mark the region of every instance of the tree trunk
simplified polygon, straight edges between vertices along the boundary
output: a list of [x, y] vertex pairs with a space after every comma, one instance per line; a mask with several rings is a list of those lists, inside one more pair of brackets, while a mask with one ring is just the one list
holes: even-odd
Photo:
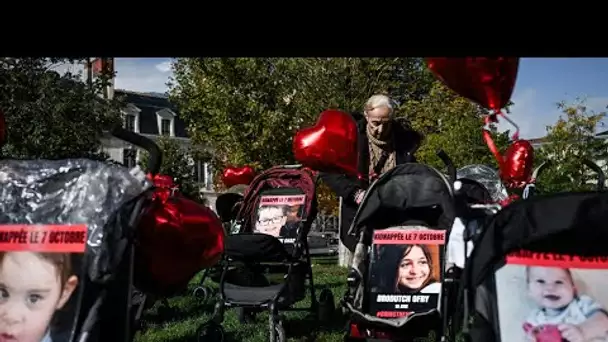
[[[345, 247], [340, 238], [339, 243], [339, 258], [338, 262], [340, 267], [349, 267], [352, 262], [352, 253]], [[342, 225], [342, 216], [341, 218], [343, 200], [341, 196], [339, 199], [339, 214], [338, 218], [339, 236], [342, 236], [342, 231], [341, 233]]]

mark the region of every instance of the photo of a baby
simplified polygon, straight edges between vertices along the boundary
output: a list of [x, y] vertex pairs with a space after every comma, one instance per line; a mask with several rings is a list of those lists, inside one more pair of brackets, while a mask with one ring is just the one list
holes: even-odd
[[44, 253], [21, 251], [19, 252], [0, 252], [0, 342], [60, 342], [67, 341], [68, 336], [61, 336], [52, 332], [53, 321], [58, 311], [64, 307], [78, 286], [78, 278], [74, 273], [70, 253]]
[[608, 282], [608, 272], [602, 270], [526, 265], [507, 265], [497, 272], [496, 283], [501, 337], [503, 341], [563, 342], [593, 342], [608, 341], [608, 313], [605, 308], [608, 303], [608, 291], [602, 291]]

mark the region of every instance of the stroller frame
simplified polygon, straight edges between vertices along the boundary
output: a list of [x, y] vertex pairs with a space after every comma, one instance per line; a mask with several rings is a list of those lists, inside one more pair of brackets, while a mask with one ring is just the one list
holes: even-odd
[[[334, 302], [333, 295], [328, 289], [323, 289], [318, 300], [316, 294], [310, 251], [307, 239], [308, 232], [316, 214], [316, 198], [307, 199], [311, 204], [305, 218], [301, 220], [298, 235], [290, 253], [279, 239], [265, 234], [243, 232], [229, 236], [233, 239], [247, 238], [259, 240], [259, 244], [271, 249], [273, 255], [259, 257], [251, 262], [254, 266], [272, 269], [276, 267], [287, 268], [287, 272], [271, 272], [285, 275], [281, 284], [272, 285], [274, 295], [263, 301], [253, 302], [235, 300], [230, 298], [226, 293], [227, 285], [235, 287], [226, 279], [232, 267], [239, 265], [248, 264], [248, 260], [230, 255], [230, 246], [231, 238], [226, 240], [226, 252], [220, 262], [222, 273], [219, 284], [218, 298], [211, 319], [201, 326], [199, 333], [199, 341], [223, 341], [224, 333], [221, 324], [224, 320], [225, 308], [260, 309], [268, 310], [269, 316], [270, 341], [285, 341], [286, 339], [280, 312], [310, 312], [314, 320], [318, 320], [324, 316], [329, 315], [331, 311], [322, 311], [328, 308], [332, 311]], [[271, 179], [273, 171], [291, 171], [300, 169], [301, 165], [275, 166], [256, 177], [248, 189], [244, 197], [244, 201], [253, 200], [257, 203], [264, 190], [290, 188], [290, 186], [263, 188], [250, 199], [256, 180]], [[296, 295], [295, 298], [290, 298], [290, 287], [293, 283], [299, 281], [306, 287], [301, 290], [303, 296]], [[294, 304], [303, 300], [308, 292], [311, 297], [311, 304], [307, 307], [293, 307]], [[316, 189], [317, 180], [310, 174], [311, 181]], [[248, 229], [246, 222], [241, 224], [242, 229]], [[243, 222], [247, 218], [239, 216], [239, 221]], [[246, 285], [246, 289], [256, 289]], [[303, 278], [297, 279], [302, 274]]]

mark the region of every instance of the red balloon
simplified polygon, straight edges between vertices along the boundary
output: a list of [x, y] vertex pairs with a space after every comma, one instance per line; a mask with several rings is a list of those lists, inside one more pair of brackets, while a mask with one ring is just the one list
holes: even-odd
[[222, 180], [225, 186], [229, 188], [233, 186], [242, 184], [247, 185], [254, 179], [255, 175], [255, 170], [250, 166], [245, 166], [241, 167], [227, 167], [223, 172], [222, 176]]
[[358, 136], [356, 123], [352, 116], [347, 113], [336, 110], [326, 110], [320, 114], [318, 121], [314, 126], [302, 129], [297, 132], [294, 138], [293, 145], [293, 150], [294, 156], [297, 161], [305, 166], [317, 171], [326, 172], [346, 173], [352, 175], [357, 175], [358, 171], [357, 166], [358, 162], [357, 143]]
[[448, 58], [426, 58], [428, 66], [439, 79], [447, 86], [457, 93], [479, 104], [487, 109], [498, 111], [506, 106], [511, 98], [517, 75], [519, 63], [519, 57], [502, 57], [492, 58], [482, 57]]
[[167, 188], [173, 188], [176, 186], [172, 177], [167, 175], [162, 175], [158, 174], [154, 176], [153, 181], [153, 182], [156, 187]]
[[507, 186], [514, 188], [522, 187], [530, 182], [533, 170], [534, 154], [534, 149], [528, 140], [517, 140], [509, 146], [504, 155], [502, 168], [500, 173], [502, 179]]
[[203, 269], [213, 266], [218, 262], [224, 250], [224, 229], [220, 220], [212, 210], [205, 206], [185, 198], [180, 195], [170, 195], [171, 189], [158, 187], [155, 191], [152, 202], [142, 216], [136, 231], [135, 260], [135, 284], [137, 288], [145, 292], [165, 296], [186, 288], [191, 278]]

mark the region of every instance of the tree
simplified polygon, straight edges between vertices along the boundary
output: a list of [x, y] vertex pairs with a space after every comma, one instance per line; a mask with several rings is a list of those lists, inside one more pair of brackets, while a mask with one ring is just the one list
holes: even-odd
[[597, 176], [583, 165], [585, 159], [595, 162], [605, 161], [608, 156], [608, 141], [596, 138], [596, 130], [599, 124], [606, 115], [606, 112], [597, 112], [587, 109], [585, 99], [577, 99], [572, 103], [561, 102], [556, 105], [563, 113], [554, 125], [547, 127], [547, 134], [545, 143], [537, 152], [537, 165], [547, 160], [553, 161], [553, 165], [546, 169], [539, 178], [538, 183], [539, 190], [545, 193], [550, 193], [566, 191], [577, 191], [594, 189], [596, 182]]
[[[420, 98], [429, 91], [433, 79], [420, 58], [181, 58], [173, 62], [174, 79], [170, 89], [171, 99], [180, 107], [180, 112], [187, 123], [194, 143], [210, 147], [214, 153], [214, 165], [216, 170], [221, 170], [227, 165], [251, 165], [261, 170], [274, 165], [294, 163], [292, 152], [292, 138], [297, 129], [314, 123], [321, 111], [330, 108], [336, 108], [347, 111], [361, 111], [365, 101], [374, 93], [387, 93], [400, 102]], [[320, 211], [327, 213], [336, 212], [337, 198], [326, 188], [320, 188]]]
[[[443, 149], [450, 157], [457, 168], [472, 164], [484, 164], [497, 167], [496, 161], [484, 141], [482, 133], [483, 117], [487, 112], [472, 102], [447, 89], [441, 82], [435, 81], [428, 95], [419, 100], [415, 99], [406, 102], [400, 107], [399, 112], [409, 119], [413, 128], [424, 135], [424, 140], [417, 154], [418, 161], [424, 163], [443, 171], [446, 167], [436, 154], [438, 149]], [[508, 132], [500, 134], [496, 132], [495, 127], [491, 127], [492, 136], [498, 148], [503, 152], [508, 144]]]
[[81, 158], [105, 159], [106, 155], [100, 152], [102, 132], [121, 122], [120, 109], [122, 105], [120, 99], [110, 100], [102, 99], [99, 95], [102, 84], [106, 77], [99, 78], [90, 86], [84, 83], [79, 75], [68, 73], [61, 75], [49, 68], [54, 63], [69, 61], [65, 59], [26, 58], [0, 58], [0, 109], [5, 115], [7, 126], [7, 142], [1, 151], [4, 158], [50, 159]]
[[[201, 203], [205, 202], [204, 198], [200, 193], [200, 188], [196, 181], [196, 176], [194, 172], [194, 167], [192, 158], [195, 153], [189, 148], [183, 146], [178, 142], [168, 137], [161, 137], [156, 141], [163, 154], [163, 159], [159, 174], [166, 175], [172, 177], [180, 192], [186, 197]], [[143, 168], [146, 167], [149, 157], [147, 153], [142, 151], [143, 153], [140, 163]]]

